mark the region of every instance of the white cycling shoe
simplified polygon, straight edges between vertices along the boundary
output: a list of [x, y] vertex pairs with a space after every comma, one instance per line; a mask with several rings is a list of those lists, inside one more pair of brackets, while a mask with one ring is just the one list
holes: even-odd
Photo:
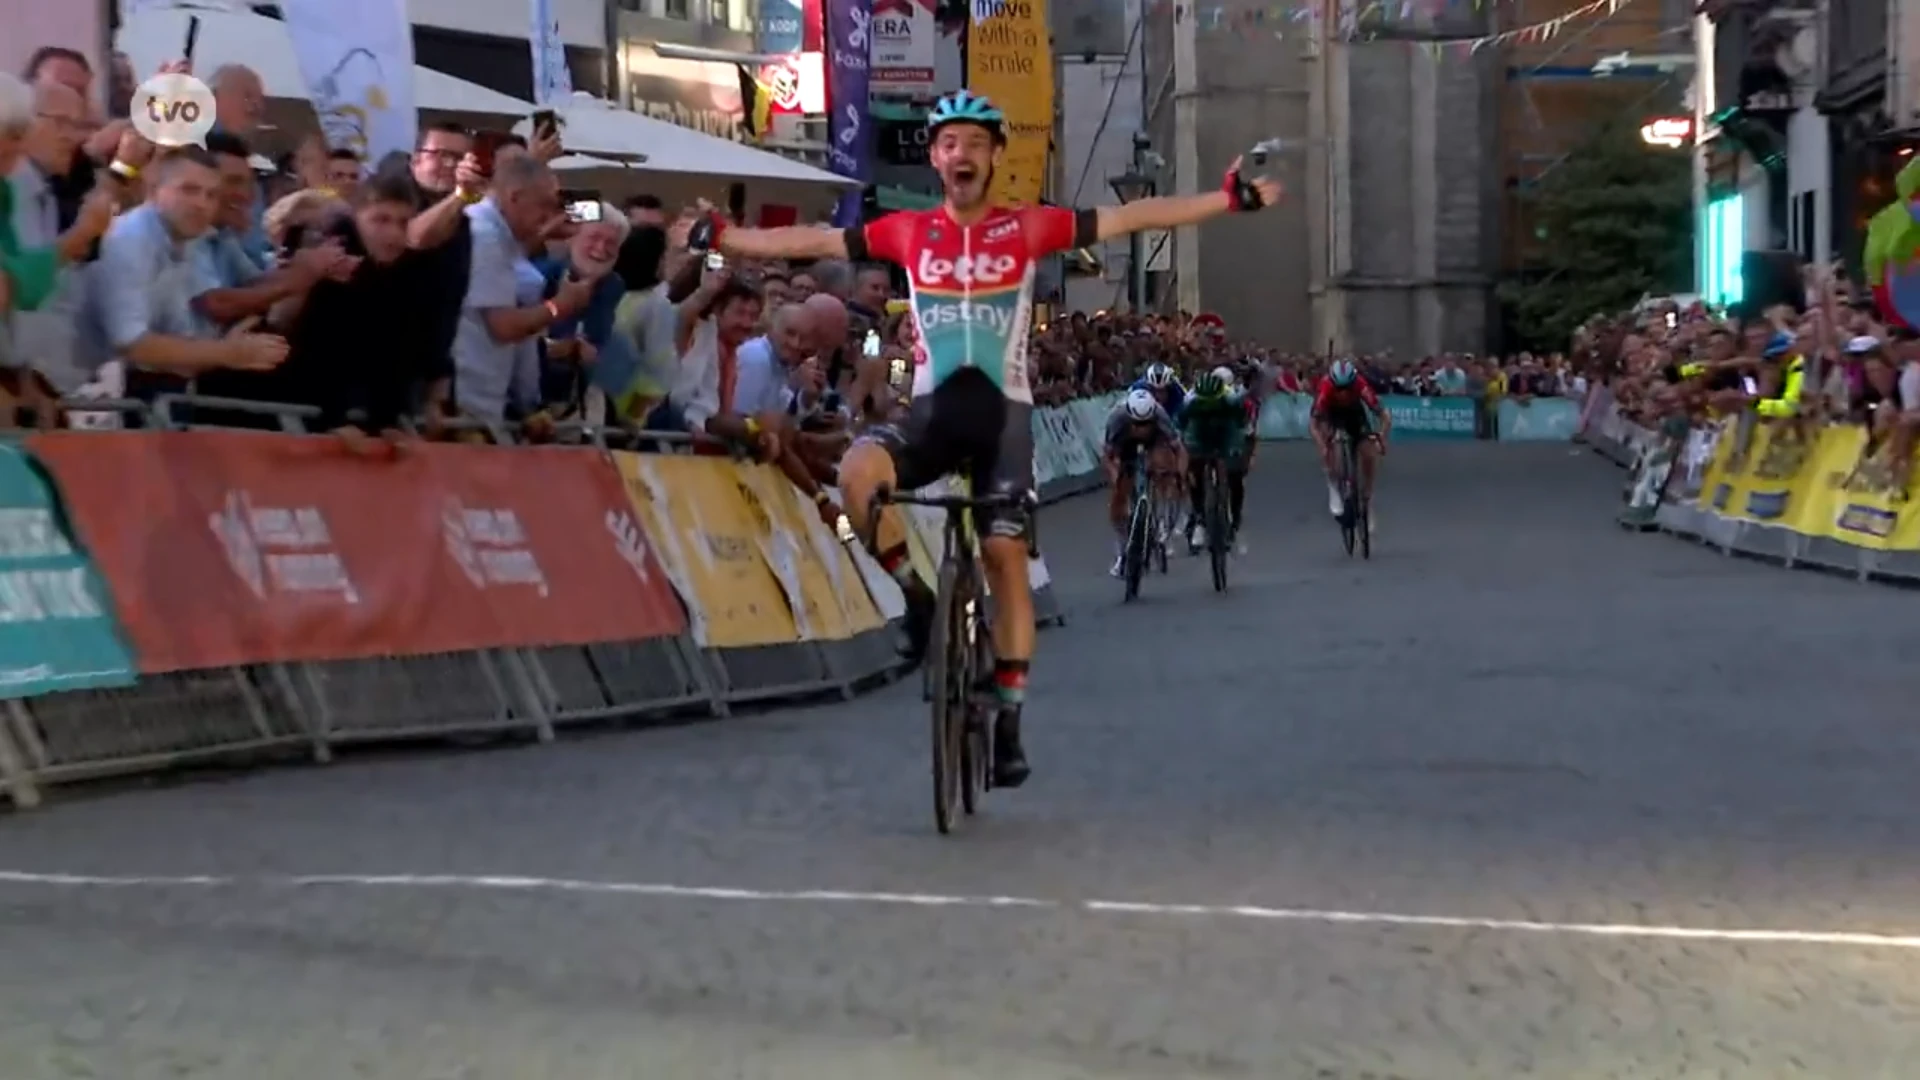
[[1341, 516], [1345, 510], [1342, 494], [1330, 481], [1328, 487], [1328, 508], [1331, 515], [1337, 517]]
[[1125, 556], [1121, 555], [1116, 557], [1114, 562], [1110, 568], [1109, 575], [1116, 579], [1124, 577], [1125, 569]]

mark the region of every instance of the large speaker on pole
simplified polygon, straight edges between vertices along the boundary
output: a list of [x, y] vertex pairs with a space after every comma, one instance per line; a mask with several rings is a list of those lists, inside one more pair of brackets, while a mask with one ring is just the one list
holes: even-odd
[[1757, 316], [1775, 305], [1786, 304], [1798, 312], [1804, 309], [1805, 292], [1801, 278], [1803, 259], [1796, 252], [1784, 250], [1746, 251], [1741, 256], [1743, 299], [1732, 307], [1735, 314], [1744, 319]]

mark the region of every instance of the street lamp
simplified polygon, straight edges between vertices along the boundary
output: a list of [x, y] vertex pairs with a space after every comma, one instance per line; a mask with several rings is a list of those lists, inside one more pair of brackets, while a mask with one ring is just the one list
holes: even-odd
[[[1157, 180], [1148, 172], [1151, 143], [1144, 133], [1136, 133], [1132, 139], [1132, 163], [1127, 173], [1109, 178], [1109, 185], [1123, 205], [1153, 197], [1157, 190]], [[1147, 271], [1143, 235], [1137, 231], [1130, 234], [1128, 240], [1129, 264], [1129, 299], [1131, 310], [1137, 314], [1144, 310], [1147, 299]]]
[[1155, 182], [1152, 177], [1130, 170], [1126, 173], [1109, 178], [1109, 185], [1119, 199], [1123, 204], [1141, 200], [1150, 196], [1155, 188]]

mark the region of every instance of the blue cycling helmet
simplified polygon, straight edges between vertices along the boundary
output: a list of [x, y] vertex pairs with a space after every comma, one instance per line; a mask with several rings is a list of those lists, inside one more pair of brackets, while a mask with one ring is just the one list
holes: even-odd
[[927, 127], [930, 134], [937, 134], [942, 127], [952, 123], [971, 123], [987, 128], [997, 141], [1004, 141], [1005, 116], [990, 100], [964, 89], [938, 99], [928, 116]]
[[1328, 372], [1328, 376], [1333, 385], [1343, 387], [1352, 385], [1358, 377], [1358, 372], [1354, 364], [1350, 360], [1341, 359], [1333, 362], [1330, 366]]
[[1794, 346], [1795, 338], [1791, 333], [1784, 331], [1777, 331], [1769, 339], [1763, 350], [1762, 355], [1763, 359], [1774, 359], [1784, 355]]

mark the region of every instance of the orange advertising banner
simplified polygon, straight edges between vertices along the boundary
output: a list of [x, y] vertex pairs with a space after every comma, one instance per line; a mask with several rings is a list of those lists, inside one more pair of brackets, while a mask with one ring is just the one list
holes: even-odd
[[666, 636], [685, 630], [685, 613], [631, 508], [618, 473], [602, 453], [581, 449], [411, 444], [393, 456], [357, 457], [335, 440], [242, 432], [45, 433], [28, 439], [28, 449], [47, 466], [102, 574], [146, 673], [247, 664], [411, 655], [489, 648], [557, 646]]

